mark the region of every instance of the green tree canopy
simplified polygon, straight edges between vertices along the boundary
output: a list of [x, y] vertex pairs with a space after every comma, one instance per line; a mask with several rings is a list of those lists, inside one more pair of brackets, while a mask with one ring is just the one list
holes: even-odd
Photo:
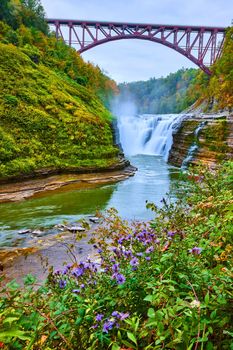
[[23, 24], [27, 27], [31, 27], [41, 31], [46, 34], [48, 31], [48, 26], [45, 20], [45, 12], [42, 5], [40, 0], [1, 0], [0, 5], [0, 20], [5, 22], [9, 25], [14, 29], [20, 28], [18, 27]]

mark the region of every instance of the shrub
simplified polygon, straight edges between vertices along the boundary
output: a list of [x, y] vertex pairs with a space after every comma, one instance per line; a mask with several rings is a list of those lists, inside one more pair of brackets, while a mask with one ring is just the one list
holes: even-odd
[[232, 272], [232, 220], [233, 216], [232, 189], [232, 175], [233, 163], [229, 162], [213, 173], [206, 170], [189, 174], [187, 179], [188, 195], [182, 190], [180, 194], [181, 199], [174, 203], [163, 200], [164, 206], [160, 209], [151, 203], [147, 205], [156, 212], [156, 218], [150, 222], [142, 222], [128, 223], [120, 218], [113, 208], [104, 219], [104, 223], [93, 235], [91, 242], [96, 250], [95, 260], [77, 261], [74, 255], [73, 263], [49, 274], [46, 284], [38, 289], [32, 288], [36, 280], [31, 276], [26, 277], [23, 292], [13, 281], [2, 291], [3, 295], [0, 307], [0, 338], [6, 348], [15, 349], [56, 349], [54, 348], [89, 350], [100, 349], [163, 349], [232, 349], [232, 297], [233, 293]]

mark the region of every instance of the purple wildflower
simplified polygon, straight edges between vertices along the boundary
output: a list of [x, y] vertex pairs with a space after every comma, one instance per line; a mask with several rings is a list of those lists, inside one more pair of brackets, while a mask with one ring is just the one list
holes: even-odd
[[124, 283], [126, 279], [124, 275], [118, 273], [114, 273], [112, 277], [112, 278], [116, 279], [117, 283], [119, 284], [123, 284]]
[[82, 283], [80, 286], [81, 289], [84, 289], [85, 287], [84, 283], [83, 285]]
[[101, 254], [103, 250], [102, 249], [98, 249], [97, 251], [100, 255]]
[[108, 331], [112, 329], [114, 324], [114, 322], [112, 321], [106, 321], [103, 326], [103, 332], [108, 333]]
[[73, 289], [72, 292], [76, 294], [80, 293], [80, 289]]
[[171, 238], [174, 236], [176, 232], [172, 231], [168, 231], [167, 236]]
[[144, 258], [148, 261], [151, 260], [151, 257], [148, 256]]
[[59, 286], [62, 290], [63, 289], [66, 287], [67, 282], [64, 280], [60, 280], [59, 282]]
[[123, 253], [125, 257], [129, 257], [132, 256], [132, 251], [130, 250], [125, 250]]
[[90, 269], [92, 265], [93, 264], [89, 262], [85, 262], [82, 264], [84, 269]]
[[132, 259], [131, 258], [130, 265], [133, 266], [137, 266], [139, 263], [138, 259], [135, 257]]
[[77, 269], [73, 270], [72, 274], [77, 278], [83, 275], [84, 271], [84, 269], [82, 268], [75, 268]]
[[197, 255], [201, 254], [202, 250], [203, 249], [199, 247], [195, 247], [191, 249], [190, 248], [189, 252], [195, 255]]
[[124, 240], [126, 239], [124, 237], [120, 237], [122, 238], [118, 239], [118, 244], [122, 245]]
[[119, 319], [122, 320], [123, 320], [129, 317], [129, 313], [120, 313], [120, 315]]
[[97, 264], [96, 263], [93, 263], [89, 264], [90, 271], [91, 269], [93, 272], [97, 272], [98, 271]]
[[152, 246], [148, 247], [146, 250], [147, 255], [148, 254], [154, 251], [154, 247]]
[[97, 322], [103, 321], [102, 320], [104, 316], [103, 314], [97, 314], [95, 319], [96, 319]]
[[69, 270], [66, 266], [65, 269], [64, 269], [62, 274], [65, 275], [68, 273]]
[[141, 252], [139, 252], [135, 254], [138, 256], [141, 257], [143, 256], [143, 253]]
[[115, 272], [115, 273], [119, 271], [119, 263], [117, 263], [113, 265], [112, 268], [113, 272]]
[[120, 315], [118, 311], [113, 311], [112, 314], [113, 317], [117, 317], [117, 319], [119, 315]]

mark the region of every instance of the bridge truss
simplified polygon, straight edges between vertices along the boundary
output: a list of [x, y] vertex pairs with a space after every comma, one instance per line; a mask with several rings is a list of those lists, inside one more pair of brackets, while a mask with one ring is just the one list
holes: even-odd
[[221, 27], [168, 25], [129, 23], [111, 22], [89, 21], [62, 19], [47, 19], [48, 23], [54, 31], [57, 38], [64, 40], [67, 44], [76, 48], [80, 54], [96, 46], [112, 41], [124, 39], [141, 39], [159, 43], [175, 50], [189, 59], [206, 73], [211, 74], [210, 67], [220, 56], [222, 51], [225, 35], [225, 28]]

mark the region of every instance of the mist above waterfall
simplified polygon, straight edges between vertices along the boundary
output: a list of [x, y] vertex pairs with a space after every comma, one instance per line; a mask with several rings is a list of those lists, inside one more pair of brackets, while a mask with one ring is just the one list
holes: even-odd
[[117, 118], [124, 116], [136, 116], [137, 112], [136, 102], [135, 101], [133, 97], [128, 93], [126, 94], [124, 94], [124, 96], [119, 95], [114, 98], [111, 104], [111, 110], [114, 115], [118, 117]]

